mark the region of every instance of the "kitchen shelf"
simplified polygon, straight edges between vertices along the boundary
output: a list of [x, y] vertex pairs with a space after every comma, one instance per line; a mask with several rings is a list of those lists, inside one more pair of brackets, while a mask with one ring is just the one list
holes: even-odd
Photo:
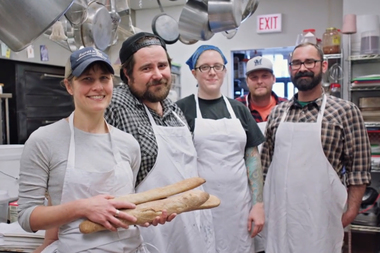
[[342, 54], [324, 54], [324, 60], [333, 59], [338, 59], [342, 58]]
[[380, 227], [376, 226], [371, 226], [355, 225], [351, 224], [350, 227], [351, 230], [354, 231], [367, 232], [380, 233]]
[[380, 85], [378, 86], [367, 86], [358, 85], [354, 86], [351, 86], [350, 91], [379, 91], [380, 89]]
[[350, 56], [347, 60], [353, 63], [365, 63], [376, 62], [380, 62], [380, 55], [378, 54], [374, 55], [358, 55]]
[[364, 123], [366, 128], [373, 128], [371, 127], [376, 128], [380, 127], [380, 122], [366, 122]]

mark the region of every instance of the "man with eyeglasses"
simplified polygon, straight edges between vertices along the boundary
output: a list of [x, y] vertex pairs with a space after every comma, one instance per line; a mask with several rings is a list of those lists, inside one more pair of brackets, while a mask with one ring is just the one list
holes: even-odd
[[[320, 48], [310, 43], [303, 43], [294, 48], [289, 66], [292, 81], [299, 92], [290, 100], [282, 103], [274, 108], [268, 118], [268, 124], [266, 132], [266, 138], [261, 155], [264, 172], [267, 173], [264, 188], [264, 199], [266, 218], [266, 223], [264, 235], [266, 239], [266, 252], [277, 253], [319, 253], [323, 252], [340, 253], [343, 244], [344, 228], [354, 220], [359, 210], [363, 194], [371, 179], [370, 170], [371, 158], [369, 139], [360, 111], [356, 105], [350, 102], [324, 93], [322, 87], [322, 75], [327, 69], [327, 62], [323, 60], [323, 53]], [[342, 173], [343, 166], [346, 172], [344, 180]], [[348, 190], [343, 183], [347, 184]]]
[[263, 136], [247, 108], [239, 102], [222, 95], [221, 88], [227, 71], [225, 67], [227, 60], [219, 48], [211, 45], [201, 45], [192, 55], [186, 63], [189, 67], [198, 84], [198, 91], [196, 95], [191, 95], [176, 102], [183, 112], [193, 134], [195, 147], [197, 151], [198, 169], [199, 175], [207, 180], [204, 186], [205, 190], [221, 199], [221, 206], [212, 209], [216, 246], [216, 252], [223, 253], [250, 253], [255, 252], [253, 239], [262, 229], [264, 222], [264, 212], [262, 200], [262, 191], [263, 179], [259, 152], [257, 146], [264, 141]]
[[[197, 165], [197, 156], [189, 129], [184, 116], [179, 107], [167, 98], [171, 85], [171, 61], [166, 49], [166, 44], [161, 38], [153, 34], [142, 32], [129, 37], [122, 45], [119, 54], [122, 65], [120, 71], [120, 76], [125, 84], [114, 89], [111, 103], [105, 114], [106, 121], [116, 127], [133, 135], [140, 145], [141, 153], [141, 164], [137, 175], [136, 192], [141, 192], [175, 183], [186, 178], [198, 176]], [[215, 253], [215, 245], [211, 209], [182, 213], [164, 226], [140, 228], [141, 233], [146, 243], [156, 250], [152, 252], [178, 253]]]

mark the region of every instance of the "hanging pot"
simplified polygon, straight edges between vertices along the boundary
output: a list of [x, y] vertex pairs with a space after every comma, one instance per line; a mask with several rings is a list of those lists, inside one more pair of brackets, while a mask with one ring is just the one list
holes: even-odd
[[215, 33], [233, 29], [238, 28], [241, 23], [242, 17], [242, 0], [208, 0], [208, 8], [209, 24], [211, 31]]
[[168, 44], [173, 44], [178, 41], [179, 37], [178, 23], [175, 19], [165, 13], [161, 4], [160, 0], [157, 0], [159, 6], [162, 13], [154, 17], [154, 18], [152, 22], [152, 30], [155, 35], [159, 36]]
[[188, 0], [183, 9], [181, 13], [178, 26], [180, 35], [182, 39], [194, 41], [195, 40], [202, 40], [206, 41], [212, 38], [214, 34], [210, 29], [209, 24], [209, 18], [207, 10], [208, 9], [207, 0]]
[[85, 22], [81, 26], [81, 37], [84, 47], [92, 46], [103, 51], [108, 47], [112, 38], [112, 20], [107, 8], [104, 5], [97, 2], [91, 2], [88, 7], [88, 16]]
[[250, 17], [256, 10], [258, 6], [259, 2], [258, 0], [248, 0], [248, 1], [242, 14], [242, 18], [241, 23], [242, 23]]
[[197, 42], [199, 41], [197, 40], [190, 40], [186, 39], [182, 36], [180, 34], [179, 39], [183, 44], [187, 45], [191, 45], [196, 43]]
[[87, 18], [87, 4], [85, 0], [74, 0], [73, 4], [72, 5], [67, 11], [65, 14], [66, 19], [74, 26], [80, 26]]
[[68, 9], [72, 4], [74, 0], [40, 0], [36, 1], [14, 0], [0, 0], [0, 40], [4, 42], [12, 51], [17, 52], [22, 50], [25, 48], [37, 38], [41, 35], [59, 19]]

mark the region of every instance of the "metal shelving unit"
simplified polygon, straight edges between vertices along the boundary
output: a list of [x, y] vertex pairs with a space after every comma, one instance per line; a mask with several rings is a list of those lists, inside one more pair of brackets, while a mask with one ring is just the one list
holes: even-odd
[[350, 227], [351, 231], [366, 232], [380, 233], [380, 227], [376, 226], [371, 226], [355, 225], [351, 224]]
[[335, 59], [340, 59], [342, 58], [342, 54], [324, 54], [324, 60]]

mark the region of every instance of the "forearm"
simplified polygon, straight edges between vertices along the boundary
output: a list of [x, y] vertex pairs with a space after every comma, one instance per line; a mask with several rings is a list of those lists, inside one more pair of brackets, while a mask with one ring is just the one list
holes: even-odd
[[366, 185], [350, 185], [348, 188], [348, 196], [347, 207], [347, 211], [350, 211], [356, 214], [358, 213], [362, 200], [366, 187]]
[[247, 169], [248, 179], [252, 194], [252, 204], [254, 205], [257, 203], [262, 203], [263, 201], [263, 174], [261, 164], [260, 156], [257, 147], [252, 147], [254, 148], [247, 148], [245, 155], [245, 162]]
[[51, 206], [39, 206], [34, 209], [30, 216], [30, 227], [33, 231], [44, 230], [60, 226], [69, 223], [82, 217], [84, 217], [85, 205], [83, 204], [83, 200], [78, 200], [70, 202], [61, 205]]

